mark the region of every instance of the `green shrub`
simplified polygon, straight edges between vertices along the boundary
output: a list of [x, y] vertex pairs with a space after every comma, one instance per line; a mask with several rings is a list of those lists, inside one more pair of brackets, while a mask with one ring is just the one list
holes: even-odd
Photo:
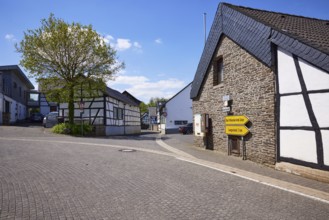
[[[81, 124], [73, 124], [65, 123], [61, 123], [56, 125], [52, 128], [52, 131], [53, 133], [62, 134], [79, 135], [82, 135], [81, 132]], [[83, 124], [83, 135], [89, 135], [92, 131], [93, 130], [93, 126], [88, 124]]]

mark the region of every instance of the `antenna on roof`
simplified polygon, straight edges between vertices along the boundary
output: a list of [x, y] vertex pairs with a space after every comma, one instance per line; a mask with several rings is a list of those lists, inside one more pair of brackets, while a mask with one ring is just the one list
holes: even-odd
[[204, 23], [204, 44], [206, 44], [206, 37], [207, 39], [206, 34], [206, 13], [203, 13]]

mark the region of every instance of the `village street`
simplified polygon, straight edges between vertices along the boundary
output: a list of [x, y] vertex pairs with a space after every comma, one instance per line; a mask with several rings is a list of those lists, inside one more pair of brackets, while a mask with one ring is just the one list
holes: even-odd
[[0, 126], [0, 219], [327, 219], [329, 215], [329, 185], [267, 168], [236, 158], [192, 147], [193, 135], [164, 135], [161, 141], [158, 133], [146, 133], [136, 136], [99, 138], [75, 137], [51, 134], [49, 129], [36, 125], [32, 126]]

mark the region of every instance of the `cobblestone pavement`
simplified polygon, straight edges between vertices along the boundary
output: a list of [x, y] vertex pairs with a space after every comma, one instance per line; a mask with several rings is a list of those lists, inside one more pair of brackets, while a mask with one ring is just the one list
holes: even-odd
[[[191, 163], [178, 160], [179, 151], [174, 152], [158, 145], [155, 140], [157, 136], [152, 134], [141, 137], [85, 138], [75, 138], [50, 134], [44, 128], [37, 127], [0, 127], [0, 219], [326, 219], [329, 215], [329, 204], [241, 178]], [[163, 140], [167, 143], [174, 139], [168, 138]]]
[[315, 189], [329, 193], [329, 184], [310, 179], [284, 172], [280, 171], [246, 160], [243, 161], [241, 157], [232, 156], [216, 151], [207, 150], [193, 146], [193, 135], [169, 134], [162, 136], [162, 140], [171, 146], [175, 146], [176, 149], [181, 150], [187, 153], [200, 159], [217, 163], [247, 171], [247, 172], [251, 172], [291, 183]]

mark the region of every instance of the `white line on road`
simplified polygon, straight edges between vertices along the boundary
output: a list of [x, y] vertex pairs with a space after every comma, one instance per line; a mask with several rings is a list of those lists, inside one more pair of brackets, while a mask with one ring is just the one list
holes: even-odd
[[310, 188], [283, 181], [268, 177], [233, 168], [227, 166], [223, 166], [222, 165], [223, 169], [219, 168], [220, 164], [211, 164], [213, 163], [208, 164], [207, 161], [199, 160], [200, 159], [194, 160], [189, 158], [175, 157], [179, 160], [191, 163], [212, 169], [228, 174], [248, 180], [275, 188], [292, 193], [305, 197], [318, 201], [329, 204], [329, 193], [328, 193]]

